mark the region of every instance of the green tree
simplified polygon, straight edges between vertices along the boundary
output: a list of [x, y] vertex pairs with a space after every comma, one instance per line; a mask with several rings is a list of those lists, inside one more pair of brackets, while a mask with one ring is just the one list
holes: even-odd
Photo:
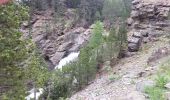
[[[25, 40], [22, 38], [22, 34], [19, 30], [22, 21], [26, 20], [28, 17], [28, 12], [27, 8], [24, 7], [11, 1], [9, 4], [5, 5], [0, 5], [0, 56], [0, 99], [5, 99], [9, 100], [9, 98], [12, 98], [12, 100], [22, 100], [25, 98], [27, 87], [27, 82], [33, 80], [33, 77], [37, 77], [35, 81], [39, 84], [43, 81], [43, 83], [45, 79], [41, 76], [45, 74], [46, 70], [44, 67], [42, 68], [39, 63], [41, 63], [39, 59], [36, 55], [32, 55], [33, 47], [32, 42], [29, 40]], [[31, 75], [33, 72], [36, 76]], [[30, 76], [32, 77], [27, 77]]]
[[103, 36], [102, 35], [104, 31], [103, 27], [104, 29], [104, 27], [102, 22], [98, 21], [94, 24], [94, 28], [92, 32], [93, 33], [90, 40], [88, 46], [89, 44], [89, 47], [93, 48], [91, 49], [98, 48], [100, 46], [103, 41]]
[[113, 25], [117, 24], [117, 21], [122, 22], [123, 20], [123, 22], [125, 21], [127, 17], [129, 17], [131, 9], [129, 8], [131, 8], [131, 4], [132, 0], [105, 0], [104, 3], [103, 9], [102, 12], [104, 18], [107, 22], [108, 26], [106, 27], [110, 28], [114, 26]]

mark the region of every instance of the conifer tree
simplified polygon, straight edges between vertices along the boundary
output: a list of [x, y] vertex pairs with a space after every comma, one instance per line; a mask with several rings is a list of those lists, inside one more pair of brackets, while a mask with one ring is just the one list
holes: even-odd
[[[25, 41], [22, 37], [22, 33], [18, 30], [21, 24], [21, 22], [28, 18], [28, 10], [24, 7], [11, 1], [9, 4], [5, 5], [0, 5], [0, 56], [0, 99], [7, 100], [5, 99], [9, 100], [10, 97], [14, 100], [22, 100], [26, 97], [27, 83], [29, 81], [35, 81], [37, 86], [43, 84], [45, 81], [46, 68], [40, 65], [41, 61], [40, 63], [39, 57], [36, 56], [35, 53], [31, 53], [34, 51], [34, 46], [33, 46], [31, 41], [26, 39]], [[34, 76], [37, 79], [33, 80]]]

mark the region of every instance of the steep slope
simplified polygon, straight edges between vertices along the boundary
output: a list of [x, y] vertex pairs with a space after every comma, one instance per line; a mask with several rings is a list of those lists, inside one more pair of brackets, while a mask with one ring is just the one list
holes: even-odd
[[168, 17], [170, 10], [170, 0], [135, 0], [131, 3], [133, 4], [131, 16], [127, 21], [129, 26], [128, 39], [128, 50], [131, 54], [132, 51], [134, 55], [130, 57], [121, 59], [119, 63], [113, 67], [111, 71], [107, 72], [106, 73], [104, 69], [102, 75], [86, 88], [72, 96], [69, 100], [148, 100], [147, 96], [143, 93], [144, 91], [144, 84], [148, 84], [150, 85], [154, 84], [150, 77], [156, 75], [157, 71], [159, 70], [159, 66], [165, 61], [170, 58], [170, 54], [168, 53], [170, 48], [169, 40], [168, 36], [170, 25]]
[[[151, 75], [154, 75], [159, 68], [158, 66], [163, 62], [163, 60], [161, 61], [158, 57], [157, 60], [160, 61], [160, 62], [154, 65], [148, 65], [148, 60], [151, 56], [153, 52], [153, 51], [157, 51], [158, 48], [167, 47], [169, 47], [170, 46], [167, 40], [163, 41], [160, 41], [149, 43], [146, 45], [145, 44], [146, 47], [135, 55], [131, 57], [122, 59], [121, 60], [117, 65], [112, 68], [112, 73], [108, 73], [103, 75], [99, 78], [98, 78], [91, 84], [88, 87], [74, 95], [75, 96], [72, 96], [70, 100], [145, 100], [145, 96], [139, 91], [137, 91], [137, 84], [144, 82], [151, 79], [149, 79]], [[109, 76], [113, 74], [114, 80], [111, 80]], [[155, 63], [158, 61], [154, 62]]]

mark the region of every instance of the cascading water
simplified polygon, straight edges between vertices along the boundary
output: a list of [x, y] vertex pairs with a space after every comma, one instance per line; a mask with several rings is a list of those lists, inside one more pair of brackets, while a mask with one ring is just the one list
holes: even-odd
[[72, 52], [74, 53], [71, 53], [66, 57], [61, 60], [60, 60], [59, 64], [54, 68], [57, 69], [62, 69], [62, 67], [71, 62], [76, 60], [78, 58], [79, 54], [79, 52], [75, 53], [77, 52]]
[[[63, 70], [62, 69], [62, 67], [69, 63], [74, 61], [78, 58], [79, 54], [79, 52], [73, 52], [71, 53], [66, 57], [60, 60], [59, 64], [55, 67], [56, 70], [59, 69]], [[36, 98], [36, 100], [38, 100], [38, 98], [39, 98], [42, 93], [43, 95], [43, 89], [42, 88], [38, 89], [39, 91], [40, 92], [36, 92], [36, 97], [34, 97], [34, 89], [33, 89], [28, 92], [31, 94], [24, 98], [27, 100], [30, 100]]]

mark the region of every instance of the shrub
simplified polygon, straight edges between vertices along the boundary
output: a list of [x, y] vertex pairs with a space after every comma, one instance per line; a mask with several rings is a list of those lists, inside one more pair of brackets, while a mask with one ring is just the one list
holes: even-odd
[[147, 87], [146, 86], [145, 91], [149, 96], [149, 99], [152, 100], [165, 100], [165, 98], [163, 96], [163, 90], [161, 88], [157, 87]]
[[156, 79], [156, 86], [161, 88], [165, 88], [164, 87], [167, 83], [168, 82], [168, 78], [164, 75], [158, 75]]

